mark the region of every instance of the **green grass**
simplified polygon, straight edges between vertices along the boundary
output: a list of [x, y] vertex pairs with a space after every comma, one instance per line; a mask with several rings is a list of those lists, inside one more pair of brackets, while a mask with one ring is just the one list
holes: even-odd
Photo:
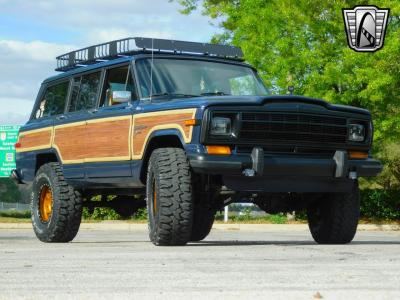
[[[261, 216], [252, 216], [250, 212], [242, 215], [238, 215], [230, 213], [228, 223], [232, 224], [237, 223], [246, 224], [244, 223], [253, 224], [285, 224], [289, 223], [287, 219], [286, 215], [282, 214], [278, 214]], [[221, 213], [217, 213], [216, 217], [216, 221], [219, 223], [223, 223], [223, 214]], [[292, 220], [290, 223], [298, 223], [296, 222], [292, 222]]]
[[9, 211], [0, 211], [0, 217], [12, 218], [19, 219], [30, 219], [31, 215], [31, 213], [29, 210], [23, 211], [7, 210]]
[[31, 221], [31, 219], [29, 218], [20, 218], [4, 217], [0, 217], [0, 223], [30, 223]]

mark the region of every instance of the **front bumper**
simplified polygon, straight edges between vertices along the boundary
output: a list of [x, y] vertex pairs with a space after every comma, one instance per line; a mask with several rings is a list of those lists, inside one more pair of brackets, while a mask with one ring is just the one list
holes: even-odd
[[288, 192], [344, 192], [352, 188], [355, 179], [359, 177], [369, 177], [378, 175], [382, 170], [382, 166], [380, 162], [372, 158], [364, 159], [349, 159], [346, 151], [336, 151], [334, 157], [330, 158], [319, 158], [283, 155], [265, 155], [262, 149], [255, 147], [251, 154], [242, 154], [226, 156], [222, 156], [203, 154], [189, 154], [189, 161], [194, 172], [218, 175], [222, 175], [223, 180], [226, 185], [234, 190], [247, 191]]
[[[224, 175], [244, 175], [245, 170], [251, 169], [255, 171], [254, 176], [308, 176], [338, 178], [347, 178], [351, 172], [359, 177], [370, 177], [378, 175], [382, 170], [382, 166], [379, 161], [371, 158], [353, 160], [348, 158], [346, 152], [338, 150], [333, 158], [322, 158], [298, 157], [271, 155], [266, 155], [260, 154], [256, 162], [253, 155], [237, 155], [223, 156], [203, 154], [193, 154], [189, 155], [190, 164], [195, 172]], [[261, 168], [257, 167], [261, 164]]]

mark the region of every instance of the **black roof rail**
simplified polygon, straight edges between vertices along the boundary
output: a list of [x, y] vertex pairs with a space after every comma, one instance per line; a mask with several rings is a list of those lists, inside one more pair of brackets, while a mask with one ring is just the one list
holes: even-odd
[[127, 38], [91, 46], [70, 52], [57, 57], [57, 66], [56, 71], [66, 71], [87, 65], [98, 63], [101, 61], [115, 59], [125, 55], [130, 55], [141, 52], [151, 52], [174, 53], [183, 54], [204, 55], [239, 60], [243, 60], [243, 54], [241, 49], [237, 47], [226, 45], [180, 41], [161, 39], [157, 39], [138, 37]]

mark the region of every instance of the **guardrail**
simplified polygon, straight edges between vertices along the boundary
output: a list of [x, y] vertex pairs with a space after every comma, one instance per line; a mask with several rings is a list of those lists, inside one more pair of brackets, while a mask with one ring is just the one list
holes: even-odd
[[30, 204], [22, 203], [14, 203], [0, 202], [0, 211], [15, 210], [19, 211], [23, 211], [30, 210]]

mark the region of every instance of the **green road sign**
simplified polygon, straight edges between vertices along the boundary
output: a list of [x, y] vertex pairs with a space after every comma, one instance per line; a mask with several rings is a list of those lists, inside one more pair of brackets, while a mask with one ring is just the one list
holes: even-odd
[[17, 140], [20, 126], [8, 125], [0, 125], [0, 177], [9, 177], [12, 169], [15, 169], [15, 148], [14, 146]]

